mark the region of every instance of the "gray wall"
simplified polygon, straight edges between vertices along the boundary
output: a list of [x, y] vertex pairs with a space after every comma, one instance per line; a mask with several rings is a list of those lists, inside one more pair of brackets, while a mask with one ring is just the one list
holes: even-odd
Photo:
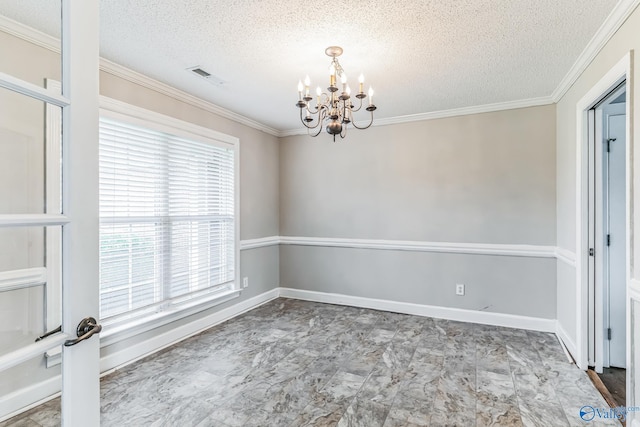
[[[285, 236], [403, 240], [435, 242], [545, 245], [556, 246], [555, 134], [555, 105], [544, 106], [377, 127], [364, 131], [351, 131], [345, 140], [332, 143], [326, 134], [314, 140], [305, 135], [283, 138], [280, 147], [280, 233]], [[424, 253], [335, 248], [311, 248], [299, 246], [283, 246], [280, 255], [281, 284], [286, 287], [470, 309], [554, 319], [556, 311], [556, 261], [551, 259], [498, 256]], [[467, 296], [455, 297], [455, 283], [467, 284]]]

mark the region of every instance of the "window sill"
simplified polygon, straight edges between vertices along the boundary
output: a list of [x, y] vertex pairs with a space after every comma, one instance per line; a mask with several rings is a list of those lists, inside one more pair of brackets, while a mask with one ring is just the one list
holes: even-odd
[[[100, 348], [106, 347], [135, 336], [152, 330], [197, 313], [214, 307], [232, 300], [240, 296], [241, 290], [229, 290], [224, 292], [215, 294], [206, 299], [200, 299], [190, 304], [185, 304], [132, 320], [119, 322], [110, 324], [107, 322], [103, 323], [103, 330], [100, 334]], [[61, 353], [62, 351], [61, 346], [45, 352], [47, 369], [53, 367], [61, 363]]]

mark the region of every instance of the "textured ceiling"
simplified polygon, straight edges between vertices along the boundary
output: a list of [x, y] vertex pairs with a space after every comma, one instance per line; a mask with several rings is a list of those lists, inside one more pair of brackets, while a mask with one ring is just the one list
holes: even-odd
[[[298, 80], [309, 74], [313, 86], [327, 87], [329, 58], [323, 52], [328, 45], [339, 45], [345, 49], [340, 61], [350, 79], [353, 88], [361, 71], [375, 90], [376, 116], [385, 118], [550, 96], [616, 4], [616, 0], [504, 0], [340, 1], [331, 8], [323, 8], [322, 3], [285, 0], [102, 0], [101, 5], [101, 56], [218, 105], [281, 131], [300, 128], [296, 88]], [[58, 3], [52, 0], [0, 0], [0, 13], [55, 36], [59, 36], [58, 25], [47, 20]], [[223, 85], [214, 85], [184, 70], [197, 65], [224, 81]]]

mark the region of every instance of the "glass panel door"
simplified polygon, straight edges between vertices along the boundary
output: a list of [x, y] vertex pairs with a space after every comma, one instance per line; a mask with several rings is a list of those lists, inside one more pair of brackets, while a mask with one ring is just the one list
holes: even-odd
[[[78, 328], [79, 321], [88, 316], [98, 317], [97, 216], [98, 29], [98, 0], [74, 0], [49, 1], [22, 0], [0, 2], [0, 46], [3, 56], [0, 66], [0, 385], [0, 420], [62, 391], [61, 421], [63, 425], [99, 425], [99, 343], [97, 338], [84, 340], [75, 346], [77, 335], [90, 336], [94, 327]], [[51, 356], [62, 353], [62, 370], [59, 363], [50, 363]]]

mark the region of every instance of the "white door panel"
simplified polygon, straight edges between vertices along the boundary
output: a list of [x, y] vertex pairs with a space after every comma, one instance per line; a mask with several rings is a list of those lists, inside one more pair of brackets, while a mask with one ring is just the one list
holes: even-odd
[[625, 181], [626, 177], [625, 154], [626, 150], [625, 131], [625, 104], [614, 104], [605, 109], [605, 115], [607, 136], [609, 140], [607, 200], [609, 213], [607, 220], [608, 233], [610, 237], [610, 243], [608, 247], [608, 326], [611, 331], [611, 338], [609, 342], [609, 366], [625, 368], [626, 364], [626, 280], [625, 265], [626, 261], [625, 212], [625, 200], [626, 194]]
[[[54, 369], [48, 370], [43, 362], [45, 351], [53, 349], [76, 337], [78, 323], [86, 316], [98, 317], [98, 211], [97, 207], [98, 133], [98, 0], [61, 0], [42, 3], [43, 18], [39, 30], [63, 40], [52, 49], [0, 31], [0, 48], [4, 54], [0, 69], [0, 251], [0, 419], [19, 409], [11, 407], [9, 395], [22, 406], [28, 406], [62, 389], [62, 424], [66, 426], [99, 425], [99, 339], [95, 337], [72, 346], [62, 346], [62, 376]], [[0, 3], [0, 19], [28, 16], [20, 11], [31, 2]], [[38, 341], [37, 337], [56, 328], [62, 321], [62, 330]], [[51, 89], [46, 82], [51, 79], [62, 81], [62, 88]]]

